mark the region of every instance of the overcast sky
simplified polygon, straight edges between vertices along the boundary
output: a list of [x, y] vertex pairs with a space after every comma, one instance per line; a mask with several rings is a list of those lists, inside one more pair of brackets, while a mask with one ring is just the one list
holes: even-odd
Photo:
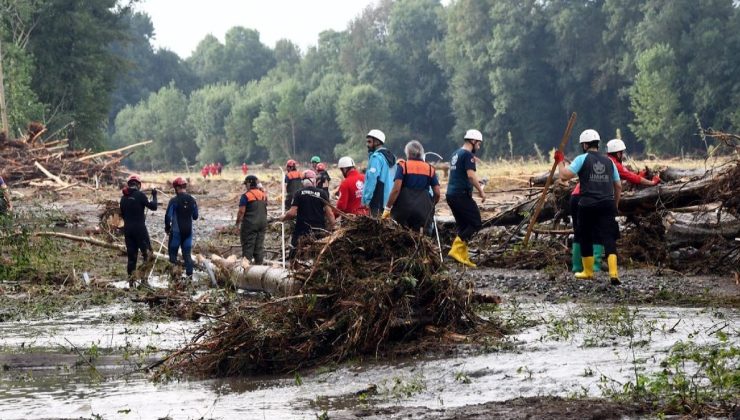
[[144, 0], [136, 5], [136, 9], [147, 13], [151, 18], [155, 31], [154, 47], [166, 47], [175, 52], [182, 58], [188, 57], [200, 41], [209, 33], [214, 35], [223, 42], [226, 31], [232, 27], [239, 26], [259, 30], [261, 42], [272, 48], [277, 40], [287, 38], [300, 46], [304, 53], [309, 45], [316, 45], [319, 33], [326, 29], [345, 30], [350, 20], [359, 15], [367, 5], [377, 3], [373, 0], [178, 0]]

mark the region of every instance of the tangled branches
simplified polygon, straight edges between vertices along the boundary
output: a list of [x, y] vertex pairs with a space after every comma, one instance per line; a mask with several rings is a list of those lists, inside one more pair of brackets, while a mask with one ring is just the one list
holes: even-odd
[[389, 345], [446, 333], [466, 334], [475, 332], [484, 322], [471, 309], [472, 285], [461, 285], [443, 272], [434, 247], [428, 239], [397, 226], [391, 222], [362, 217], [349, 221], [331, 236], [309, 244], [302, 254], [302, 261], [313, 261], [313, 264], [294, 263], [294, 278], [303, 284], [301, 294], [258, 304], [245, 303], [200, 330], [189, 345], [168, 357], [164, 363], [165, 369], [211, 376], [226, 376], [252, 373], [285, 372], [327, 362], [340, 362], [356, 355], [376, 355], [387, 350]]

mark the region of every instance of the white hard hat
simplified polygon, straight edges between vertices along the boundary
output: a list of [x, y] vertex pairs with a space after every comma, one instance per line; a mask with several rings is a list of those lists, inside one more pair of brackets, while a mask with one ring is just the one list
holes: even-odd
[[626, 150], [626, 147], [624, 142], [620, 139], [613, 139], [608, 142], [607, 143], [607, 153], [615, 153], [617, 152]]
[[579, 139], [579, 143], [589, 143], [595, 141], [599, 141], [601, 140], [599, 135], [597, 131], [592, 129], [588, 129], [583, 131], [580, 135]]
[[471, 130], [467, 130], [467, 131], [464, 138], [466, 140], [472, 140], [483, 141], [482, 133], [480, 131], [473, 129], [469, 129]]
[[352, 158], [348, 156], [344, 156], [338, 160], [338, 168], [341, 169], [345, 168], [354, 167], [355, 163]]
[[366, 137], [372, 137], [380, 141], [380, 142], [384, 144], [385, 142], [385, 134], [381, 131], [377, 129], [372, 129], [367, 135]]

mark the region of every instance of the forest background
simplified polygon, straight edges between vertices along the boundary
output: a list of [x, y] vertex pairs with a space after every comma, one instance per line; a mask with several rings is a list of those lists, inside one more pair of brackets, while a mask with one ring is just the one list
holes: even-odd
[[437, 0], [381, 0], [365, 9], [341, 31], [322, 31], [317, 44], [304, 51], [287, 39], [270, 46], [261, 43], [258, 31], [238, 26], [227, 31], [224, 42], [209, 34], [187, 58], [166, 49], [154, 49], [151, 42], [156, 32], [148, 15], [134, 10], [131, 0], [0, 0], [0, 33], [4, 84], [12, 138], [32, 120], [71, 138], [76, 148], [108, 149], [151, 139], [153, 144], [129, 158], [128, 165], [143, 169], [177, 169], [214, 160], [232, 164], [307, 158], [317, 154], [329, 161], [346, 154], [365, 160], [364, 137], [371, 127], [386, 131], [389, 147], [398, 154], [409, 139], [420, 139], [428, 150], [448, 156], [458, 145], [466, 128], [479, 128], [484, 134], [483, 157], [489, 159], [541, 155], [557, 144], [571, 112], [579, 113], [575, 131], [595, 127], [605, 139], [621, 137], [631, 152], [673, 156], [704, 152], [709, 147], [702, 137], [699, 127], [740, 132], [740, 5], [732, 0], [455, 0], [444, 6]]

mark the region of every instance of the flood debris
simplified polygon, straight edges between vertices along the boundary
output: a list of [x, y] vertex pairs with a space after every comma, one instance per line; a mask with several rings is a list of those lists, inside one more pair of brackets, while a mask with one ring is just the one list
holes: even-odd
[[328, 237], [308, 244], [292, 266], [292, 278], [301, 284], [299, 293], [258, 304], [246, 301], [202, 328], [195, 336], [191, 343], [158, 363], [160, 375], [174, 371], [210, 376], [229, 376], [253, 373], [285, 372], [331, 362], [340, 362], [355, 356], [383, 354], [392, 344], [414, 342], [426, 339], [444, 341], [446, 337], [455, 337], [455, 341], [487, 328], [494, 331], [495, 327], [477, 316], [472, 309], [473, 286], [449, 275], [437, 257], [437, 250], [430, 240], [400, 227], [393, 222], [362, 217], [350, 220]]
[[80, 185], [118, 185], [127, 173], [119, 163], [130, 154], [128, 150], [151, 143], [147, 141], [119, 149], [92, 154], [87, 150], [69, 150], [69, 139], [47, 139], [44, 143], [40, 139], [47, 129], [39, 123], [30, 123], [27, 132], [21, 139], [8, 139], [0, 150], [0, 163], [7, 175], [4, 180], [12, 182], [15, 186], [28, 185], [39, 187], [50, 186], [58, 191]]

